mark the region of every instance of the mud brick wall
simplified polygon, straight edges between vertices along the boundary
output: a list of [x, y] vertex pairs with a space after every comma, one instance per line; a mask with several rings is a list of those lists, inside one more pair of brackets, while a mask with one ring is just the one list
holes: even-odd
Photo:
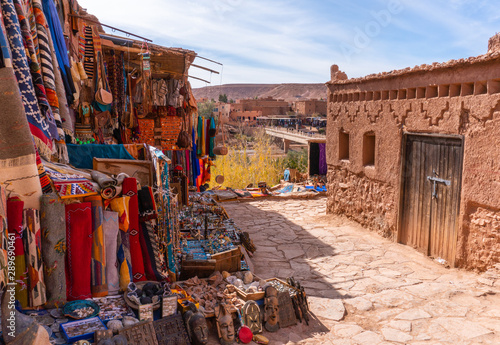
[[[327, 139], [328, 187], [327, 212], [346, 215], [385, 236], [396, 239], [401, 227], [399, 223], [401, 214], [402, 148], [404, 133], [414, 133], [463, 136], [463, 161], [456, 245], [456, 266], [484, 271], [500, 261], [500, 44], [500, 35], [490, 42], [490, 53], [481, 56], [421, 66], [350, 79], [334, 65], [331, 71], [331, 80], [328, 84], [328, 116]], [[373, 140], [368, 155], [365, 149], [368, 136]]]

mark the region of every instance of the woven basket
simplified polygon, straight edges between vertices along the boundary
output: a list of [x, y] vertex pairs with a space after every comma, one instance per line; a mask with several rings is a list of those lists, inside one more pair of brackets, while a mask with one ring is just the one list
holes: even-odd
[[[124, 293], [124, 299], [128, 306], [129, 306], [133, 309], [138, 311], [139, 307], [136, 303], [129, 299], [127, 295], [128, 291]], [[160, 285], [159, 284], [159, 283], [155, 281], [140, 281], [142, 282], [137, 282], [135, 283], [138, 289], [139, 287], [141, 290], [143, 286], [148, 283], [152, 283]], [[160, 297], [159, 301], [153, 304], [153, 310], [158, 310], [161, 306], [161, 299]]]

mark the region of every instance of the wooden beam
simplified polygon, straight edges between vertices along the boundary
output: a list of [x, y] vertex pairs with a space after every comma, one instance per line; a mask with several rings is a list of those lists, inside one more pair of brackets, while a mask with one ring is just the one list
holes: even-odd
[[192, 63], [191, 66], [202, 69], [208, 71], [213, 72], [211, 73], [219, 74], [219, 72], [205, 67], [197, 65]]

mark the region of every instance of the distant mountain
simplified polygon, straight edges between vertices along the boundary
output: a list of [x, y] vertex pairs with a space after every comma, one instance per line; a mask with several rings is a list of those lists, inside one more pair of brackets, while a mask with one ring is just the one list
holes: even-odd
[[213, 99], [217, 101], [220, 94], [226, 94], [228, 98], [233, 100], [258, 97], [261, 98], [272, 97], [276, 99], [283, 99], [290, 102], [292, 101], [309, 99], [313, 98], [320, 99], [327, 99], [327, 87], [323, 84], [225, 84], [220, 86], [210, 86], [193, 89], [193, 92], [196, 99], [204, 98]]

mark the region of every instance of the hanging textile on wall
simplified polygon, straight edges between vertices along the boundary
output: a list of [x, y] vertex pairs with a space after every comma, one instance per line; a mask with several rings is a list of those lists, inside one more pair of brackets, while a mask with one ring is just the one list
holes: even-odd
[[84, 198], [84, 202], [90, 202], [92, 209], [92, 239], [93, 237], [92, 250], [91, 277], [91, 289], [92, 297], [103, 297], [108, 294], [108, 290], [106, 278], [106, 262], [103, 227], [103, 206], [101, 197], [98, 195], [94, 196]]
[[4, 21], [9, 41], [12, 54], [12, 60], [26, 116], [29, 123], [30, 129], [40, 153], [45, 156], [50, 156], [53, 150], [53, 144], [49, 129], [49, 125], [42, 116], [39, 108], [31, 75], [30, 69], [22, 40], [22, 35], [14, 4], [12, 0], [1, 0], [2, 11], [4, 16]]
[[39, 210], [33, 209], [24, 209], [24, 227], [23, 236], [28, 279], [28, 298], [30, 307], [37, 307], [46, 303], [46, 287], [44, 279], [43, 264], [41, 253], [41, 240], [40, 221]]
[[66, 253], [66, 229], [65, 204], [60, 200], [56, 194], [44, 194], [41, 199], [41, 229], [42, 255], [44, 266], [44, 275], [46, 287], [47, 301], [48, 305], [52, 306], [63, 305], [66, 301], [65, 255]]
[[133, 281], [132, 274], [132, 270], [130, 250], [129, 227], [129, 217], [128, 213], [129, 197], [124, 196], [122, 197], [112, 199], [110, 204], [112, 211], [118, 212], [119, 230], [117, 249], [117, 254], [118, 268], [120, 280], [120, 290], [125, 291], [129, 283]]
[[132, 269], [132, 275], [134, 282], [146, 280], [143, 258], [140, 242], [139, 213], [137, 190], [137, 180], [134, 178], [125, 178], [122, 185], [122, 195], [130, 198], [128, 206], [129, 224], [129, 231], [130, 249]]
[[18, 197], [12, 197], [7, 200], [7, 218], [9, 235], [14, 235], [15, 237], [14, 249], [15, 261], [16, 300], [19, 300], [21, 307], [26, 308], [28, 305], [28, 284], [26, 265], [24, 248], [22, 239], [23, 227], [23, 212], [24, 202]]
[[106, 278], [108, 286], [108, 295], [117, 295], [120, 289], [117, 256], [117, 239], [119, 230], [118, 213], [111, 211], [103, 211], [103, 226], [106, 261]]
[[92, 215], [90, 202], [85, 202], [66, 205], [65, 209], [66, 213], [66, 238], [67, 244], [66, 267], [66, 276], [67, 298], [68, 301], [91, 298], [91, 265], [92, 243]]

